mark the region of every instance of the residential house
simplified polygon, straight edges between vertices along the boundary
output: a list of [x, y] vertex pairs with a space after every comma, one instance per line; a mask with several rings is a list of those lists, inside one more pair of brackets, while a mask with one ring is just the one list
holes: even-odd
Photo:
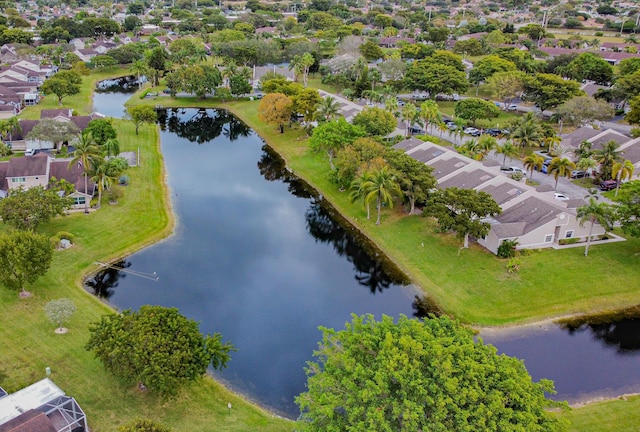
[[[575, 238], [583, 240], [589, 235], [591, 223], [580, 224], [576, 215], [576, 208], [584, 204], [584, 200], [559, 201], [554, 199], [553, 191], [546, 188], [536, 189], [521, 182], [513, 180], [500, 172], [499, 164], [486, 164], [466, 157], [448, 149], [429, 142], [423, 142], [415, 138], [410, 138], [395, 145], [394, 148], [403, 151], [411, 157], [431, 167], [439, 188], [457, 187], [487, 192], [501, 206], [502, 214], [486, 220], [491, 226], [489, 233], [477, 242], [495, 254], [504, 240], [517, 240], [520, 248], [544, 248], [557, 246], [562, 239]], [[596, 237], [605, 234], [605, 229], [596, 224], [593, 228], [592, 236]]]
[[49, 379], [46, 378], [12, 394], [8, 394], [0, 388], [0, 432], [89, 432], [85, 414], [75, 399], [69, 396]]
[[85, 208], [85, 202], [90, 201], [94, 194], [95, 183], [87, 178], [87, 189], [85, 193], [84, 172], [81, 162], [69, 166], [71, 159], [54, 159], [44, 153], [38, 153], [32, 156], [17, 157], [0, 163], [0, 197], [4, 197], [12, 189], [22, 188], [26, 189], [39, 186], [47, 188], [54, 177], [58, 181], [63, 179], [75, 186], [75, 191], [69, 195], [74, 201], [72, 208]]

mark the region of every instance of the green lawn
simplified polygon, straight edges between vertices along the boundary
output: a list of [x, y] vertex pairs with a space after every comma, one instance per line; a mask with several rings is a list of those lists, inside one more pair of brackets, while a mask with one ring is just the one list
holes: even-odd
[[[490, 120], [477, 120], [476, 125], [477, 128], [490, 128], [494, 127], [499, 128], [504, 128], [509, 121], [519, 116], [517, 113], [500, 110], [500, 113], [498, 117]], [[455, 106], [456, 102], [450, 101], [439, 101], [438, 104], [440, 108], [440, 111], [450, 117], [454, 117], [455, 110]]]
[[614, 400], [600, 402], [591, 404], [562, 413], [561, 415], [570, 421], [570, 431], [575, 432], [601, 432], [605, 431], [620, 432], [632, 432], [637, 431], [640, 423], [640, 396], [621, 397]]
[[[28, 289], [35, 295], [21, 301], [16, 293], [0, 288], [0, 386], [11, 392], [15, 391], [45, 377], [45, 367], [51, 367], [51, 378], [68, 394], [76, 398], [87, 414], [92, 431], [113, 431], [122, 423], [139, 416], [153, 418], [179, 431], [291, 431], [293, 422], [276, 417], [232, 393], [210, 378], [203, 378], [193, 383], [174, 400], [162, 400], [121, 383], [106, 372], [102, 366], [84, 347], [88, 339], [88, 324], [111, 310], [81, 288], [82, 278], [98, 269], [96, 261], [110, 261], [125, 256], [170, 234], [173, 225], [162, 157], [159, 151], [159, 136], [156, 126], [141, 125], [140, 134], [136, 137], [133, 124], [122, 120], [114, 120], [123, 152], [140, 149], [141, 167], [128, 170], [130, 182], [118, 206], [104, 204], [102, 209], [87, 215], [81, 212], [57, 219], [38, 230], [50, 236], [61, 230], [75, 234], [75, 245], [68, 250], [55, 252], [51, 270]], [[66, 326], [71, 330], [65, 335], [54, 335], [54, 326], [45, 317], [43, 307], [47, 301], [63, 297], [72, 298], [78, 309]], [[89, 112], [90, 93], [86, 88], [75, 103], [80, 112]], [[104, 78], [105, 73], [90, 76], [85, 83]], [[228, 401], [234, 405], [230, 416], [227, 411]]]

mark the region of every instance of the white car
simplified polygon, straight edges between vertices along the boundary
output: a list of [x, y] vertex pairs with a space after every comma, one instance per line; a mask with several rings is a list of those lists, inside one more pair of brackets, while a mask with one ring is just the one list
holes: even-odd
[[564, 194], [560, 193], [554, 193], [554, 198], [557, 200], [563, 201], [567, 201], [571, 199], [570, 198]]
[[32, 156], [36, 154], [36, 153], [35, 149], [26, 149], [24, 156]]
[[526, 172], [523, 168], [512, 166], [510, 167], [502, 167], [500, 168], [502, 172], [509, 173], [513, 173], [517, 172], [521, 173], [523, 177], [526, 177]]

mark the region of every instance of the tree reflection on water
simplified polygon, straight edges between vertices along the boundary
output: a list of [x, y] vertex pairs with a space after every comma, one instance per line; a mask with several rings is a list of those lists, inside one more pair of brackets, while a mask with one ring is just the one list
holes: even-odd
[[634, 307], [631, 311], [621, 311], [611, 316], [587, 316], [561, 322], [560, 327], [572, 334], [582, 332], [590, 331], [594, 339], [599, 340], [605, 345], [616, 349], [617, 353], [622, 354], [631, 354], [640, 351], [640, 313]]
[[115, 292], [115, 288], [117, 288], [121, 279], [123, 279], [128, 275], [120, 269], [125, 269], [131, 267], [131, 262], [125, 260], [121, 260], [112, 264], [108, 267], [95, 274], [92, 278], [86, 281], [85, 285], [93, 290], [93, 294], [103, 299], [108, 300]]
[[196, 111], [192, 110], [172, 108], [173, 109], [161, 109], [157, 110], [158, 116], [158, 120], [161, 130], [173, 132], [180, 137], [199, 144], [203, 144], [213, 140], [222, 135], [231, 141], [235, 141], [239, 138], [249, 136], [252, 132], [250, 128], [236, 117], [225, 110], [200, 109]]

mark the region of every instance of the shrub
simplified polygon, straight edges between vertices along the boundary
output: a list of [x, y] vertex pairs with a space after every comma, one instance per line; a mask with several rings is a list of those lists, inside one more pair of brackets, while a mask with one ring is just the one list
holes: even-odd
[[50, 239], [50, 242], [53, 249], [58, 249], [60, 246], [61, 240], [60, 238], [56, 236], [52, 236]]
[[117, 186], [112, 186], [108, 191], [106, 195], [107, 198], [109, 203], [116, 203], [121, 199], [124, 194], [124, 192], [121, 187]]
[[68, 232], [62, 231], [61, 231], [56, 234], [56, 238], [57, 237], [61, 239], [65, 239], [68, 240], [72, 242], [74, 239], [74, 235]]
[[118, 432], [171, 432], [171, 430], [163, 425], [152, 420], [146, 419], [136, 419], [123, 425], [118, 428]]
[[515, 257], [517, 252], [516, 248], [519, 243], [516, 239], [511, 239], [507, 240], [503, 240], [497, 251], [497, 256], [504, 258], [511, 258]]
[[566, 239], [561, 239], [557, 242], [561, 245], [566, 245], [578, 243], [581, 240], [577, 238], [564, 238]]
[[507, 269], [508, 273], [515, 273], [519, 272], [521, 264], [521, 260], [519, 258], [515, 257], [510, 259], [509, 260], [507, 264]]
[[4, 143], [0, 142], [0, 157], [8, 156], [8, 155], [12, 154], [12, 151], [10, 147]]
[[604, 33], [600, 31], [597, 32], [596, 31], [594, 35], [597, 37], [601, 37], [604, 36]]

